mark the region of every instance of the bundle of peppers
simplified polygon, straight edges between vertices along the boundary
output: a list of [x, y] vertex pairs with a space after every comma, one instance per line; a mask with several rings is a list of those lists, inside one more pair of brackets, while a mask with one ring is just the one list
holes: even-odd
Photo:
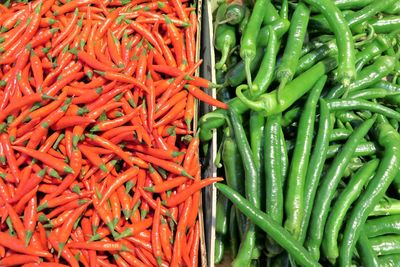
[[232, 266], [400, 266], [400, 136], [399, 132], [400, 108], [400, 1], [346, 0], [334, 0], [272, 1], [268, 0], [244, 1], [219, 1], [214, 14], [216, 59], [217, 83], [223, 85], [217, 92], [219, 98], [229, 106], [228, 110], [218, 109], [203, 116], [199, 122], [200, 136], [204, 150], [208, 154], [207, 142], [213, 138], [213, 130], [217, 130], [219, 146], [215, 163], [223, 174], [226, 182], [216, 184], [218, 191], [216, 224], [215, 263], [230, 258]]
[[200, 240], [202, 229], [198, 217], [201, 188], [221, 180], [217, 178], [200, 179], [199, 138], [194, 134], [193, 123], [196, 99], [224, 108], [228, 106], [208, 96], [200, 88], [213, 86], [211, 82], [193, 75], [202, 61], [196, 61], [196, 39], [197, 23], [196, 8], [186, 1], [109, 0], [35, 0], [0, 3], [0, 266], [198, 266]]

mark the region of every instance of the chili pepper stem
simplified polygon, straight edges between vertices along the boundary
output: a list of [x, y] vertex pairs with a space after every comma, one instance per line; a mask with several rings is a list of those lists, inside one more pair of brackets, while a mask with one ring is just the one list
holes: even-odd
[[247, 82], [249, 88], [252, 88], [252, 84], [251, 69], [251, 61], [252, 61], [250, 57], [246, 57], [244, 58], [245, 66], [245, 70]]

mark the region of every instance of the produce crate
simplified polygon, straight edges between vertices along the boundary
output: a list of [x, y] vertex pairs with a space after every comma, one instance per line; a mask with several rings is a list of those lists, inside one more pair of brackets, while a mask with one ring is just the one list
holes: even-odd
[[[209, 257], [207, 253], [209, 250], [209, 230], [209, 225], [208, 221], [205, 221], [205, 218], [209, 218], [208, 207], [213, 203], [208, 201], [210, 191], [207, 187], [203, 192], [201, 206], [199, 210], [199, 220], [201, 232], [200, 241], [200, 263], [202, 267], [212, 266], [207, 263], [211, 262]], [[204, 35], [204, 31], [203, 24], [206, 28], [208, 25], [204, 20], [207, 16], [202, 17], [203, 13], [206, 14], [208, 13], [204, 11], [207, 5], [207, 0], [204, 4], [202, 0], [197, 0], [197, 14], [198, 26], [196, 40], [196, 62], [201, 58], [203, 59], [203, 63], [200, 68], [196, 71], [195, 75], [211, 79], [207, 76], [203, 76], [205, 75], [209, 60], [214, 58], [204, 52], [204, 45], [203, 41]], [[195, 103], [195, 110], [196, 110], [193, 122], [193, 129], [197, 129], [197, 124], [199, 116], [199, 112], [204, 115], [203, 109], [206, 105], [200, 104], [197, 100]], [[213, 192], [215, 189], [213, 186]]]
[[[212, 13], [216, 6], [216, 1], [212, 0], [207, 0], [203, 2], [202, 15], [199, 11], [199, 18], [201, 18], [202, 25], [201, 38], [201, 50], [201, 58], [203, 59], [203, 63], [200, 69], [201, 76], [213, 82], [216, 82], [215, 67], [215, 56], [213, 42], [213, 22]], [[214, 267], [214, 255], [215, 249], [214, 245], [215, 237], [215, 225], [216, 211], [217, 191], [214, 185], [205, 188], [203, 196], [203, 203], [206, 208], [203, 210], [204, 214], [205, 232], [205, 240], [207, 248], [207, 259], [209, 267]], [[217, 176], [217, 169], [214, 163], [218, 149], [217, 142], [217, 132], [215, 129], [213, 133], [213, 138], [209, 145], [209, 147], [207, 155], [203, 155], [202, 166], [202, 177], [213, 177]], [[201, 102], [200, 107], [199, 114], [202, 115], [214, 110], [216, 108]], [[207, 93], [216, 98], [216, 89], [207, 90]]]

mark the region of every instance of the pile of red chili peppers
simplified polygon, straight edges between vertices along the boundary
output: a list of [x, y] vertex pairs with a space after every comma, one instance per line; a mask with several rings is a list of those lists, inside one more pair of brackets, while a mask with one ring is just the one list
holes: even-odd
[[193, 76], [202, 61], [196, 61], [196, 35], [197, 23], [196, 10], [185, 1], [111, 0], [38, 0], [27, 3], [17, 2], [0, 5], [0, 266], [198, 266], [200, 227], [197, 217], [200, 198], [200, 189], [222, 179], [210, 178], [201, 180], [198, 149], [199, 139], [193, 135], [192, 122], [195, 112], [195, 98], [225, 109], [226, 105], [211, 98], [199, 88], [214, 86], [209, 81]]

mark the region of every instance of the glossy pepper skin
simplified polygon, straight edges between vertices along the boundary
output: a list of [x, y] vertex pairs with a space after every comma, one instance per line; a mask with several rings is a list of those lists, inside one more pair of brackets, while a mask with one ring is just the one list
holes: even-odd
[[267, 0], [259, 0], [255, 2], [255, 5], [247, 23], [241, 39], [240, 56], [244, 60], [245, 66], [246, 76], [248, 85], [251, 87], [252, 83], [250, 68], [251, 63], [254, 59], [256, 54], [257, 46], [257, 41], [259, 30], [261, 27], [263, 20], [265, 16], [264, 11], [265, 6], [271, 1]]
[[346, 86], [356, 77], [355, 64], [355, 56], [354, 43], [350, 29], [343, 15], [333, 2], [329, 0], [306, 0], [305, 2], [310, 5], [317, 10], [319, 10], [326, 19], [331, 29], [334, 33], [337, 41], [338, 51], [338, 66], [339, 80]]
[[285, 205], [286, 219], [284, 226], [297, 240], [299, 238], [301, 225], [304, 215], [304, 192], [307, 170], [309, 165], [312, 143], [312, 134], [314, 131], [314, 127], [318, 100], [327, 80], [327, 76], [322, 76], [315, 84], [308, 97], [299, 120], [299, 129], [297, 134], [295, 148], [292, 155], [291, 164], [287, 181], [287, 189]]
[[319, 187], [312, 213], [309, 228], [308, 239], [307, 237], [306, 245], [307, 249], [311, 252], [315, 259], [319, 259], [320, 255], [320, 247], [329, 210], [329, 208], [339, 183], [342, 178], [344, 171], [352, 156], [357, 145], [368, 132], [374, 123], [376, 118], [372, 118], [362, 123], [354, 132], [353, 132], [340, 152], [334, 159]]
[[236, 42], [236, 37], [235, 28], [232, 26], [226, 24], [222, 24], [217, 26], [216, 32], [215, 45], [214, 43], [215, 48], [221, 52], [221, 57], [220, 61], [216, 63], [215, 67], [217, 68], [215, 69], [222, 69], [229, 55], [231, 49], [235, 46]]
[[[243, 163], [245, 178], [245, 192], [246, 198], [250, 200], [253, 205], [260, 208], [261, 202], [261, 197], [260, 174], [258, 171], [258, 167], [253, 155], [243, 127], [240, 121], [239, 115], [232, 110], [229, 110], [231, 123], [240, 155], [243, 158], [247, 159]], [[250, 263], [253, 251], [255, 248], [257, 236], [255, 227], [253, 224], [249, 224], [244, 235], [244, 240], [242, 243], [237, 256], [232, 264], [234, 266], [241, 266]]]
[[357, 240], [361, 230], [361, 226], [366, 220], [369, 214], [384, 194], [396, 175], [398, 174], [398, 169], [400, 166], [400, 135], [394, 130], [392, 126], [380, 117], [377, 126], [378, 136], [378, 142], [385, 148], [385, 152], [382, 158], [375, 175], [368, 185], [365, 191], [356, 202], [348, 220], [347, 220], [339, 255], [339, 266], [347, 266], [350, 264], [352, 252], [354, 249], [356, 240]]
[[[288, 96], [287, 100], [280, 104], [277, 103], [276, 89], [270, 93], [264, 94], [251, 108], [258, 111], [262, 111], [265, 115], [279, 113], [286, 109], [305, 93], [310, 90], [317, 80], [323, 75], [333, 69], [335, 65], [334, 61], [329, 60], [327, 61], [318, 63], [286, 85], [282, 90], [282, 99], [286, 99], [286, 93]], [[212, 130], [221, 127], [225, 122], [226, 110], [218, 109], [205, 115], [199, 121], [199, 125], [201, 129], [199, 136], [202, 141], [209, 141], [212, 137]], [[237, 97], [232, 99], [228, 102], [229, 108], [235, 110], [239, 115], [250, 109], [249, 102], [243, 103], [240, 98]], [[257, 99], [260, 96], [254, 95], [253, 98]], [[248, 98], [246, 91], [243, 95]]]
[[307, 250], [286, 231], [285, 232], [284, 228], [272, 220], [270, 216], [266, 214], [257, 208], [244, 198], [236, 192], [225, 185], [221, 184], [216, 184], [217, 189], [233, 202], [234, 205], [239, 209], [254, 223], [264, 231], [282, 247], [300, 264], [304, 266], [311, 266], [320, 267], [321, 265], [316, 261], [312, 257]]

